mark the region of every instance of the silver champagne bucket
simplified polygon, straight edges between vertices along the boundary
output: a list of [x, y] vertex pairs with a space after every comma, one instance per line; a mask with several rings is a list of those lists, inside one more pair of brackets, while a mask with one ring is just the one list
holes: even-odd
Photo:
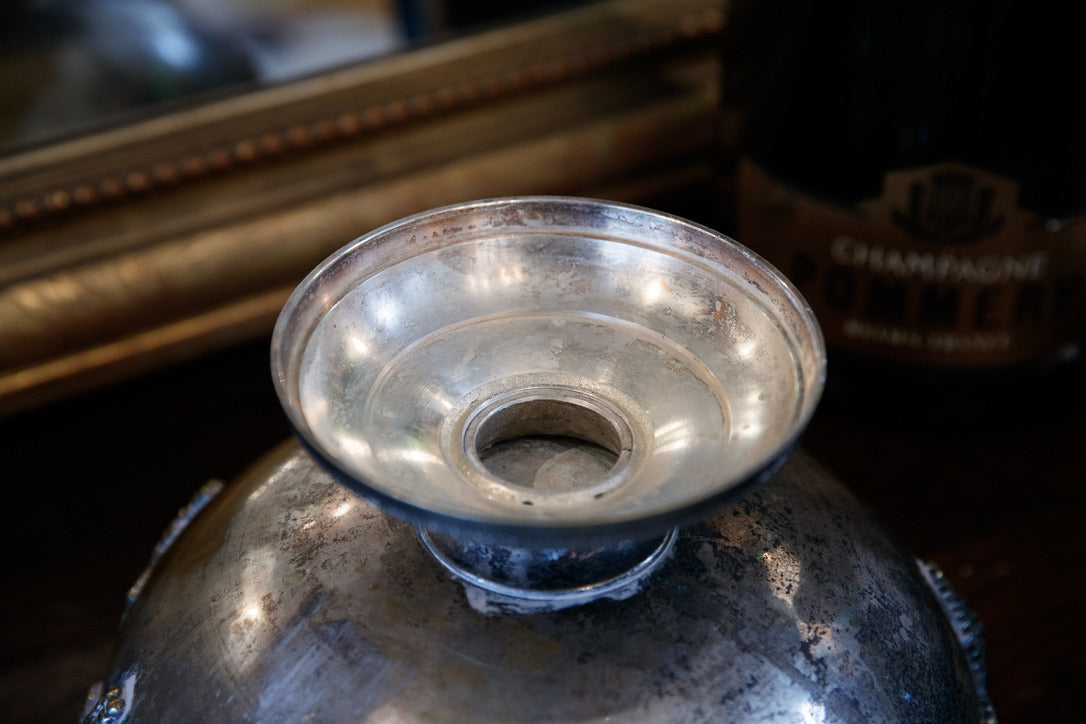
[[155, 564], [134, 588], [111, 670], [87, 703], [87, 721], [447, 722], [994, 721], [986, 694], [978, 625], [936, 571], [902, 549], [844, 489], [795, 446], [821, 395], [825, 369], [823, 341], [810, 310], [791, 284], [755, 254], [711, 230], [647, 209], [583, 199], [539, 197], [476, 202], [425, 212], [370, 233], [330, 257], [299, 286], [280, 316], [272, 342], [272, 368], [278, 393], [297, 435], [221, 491], [203, 490], [156, 552]]

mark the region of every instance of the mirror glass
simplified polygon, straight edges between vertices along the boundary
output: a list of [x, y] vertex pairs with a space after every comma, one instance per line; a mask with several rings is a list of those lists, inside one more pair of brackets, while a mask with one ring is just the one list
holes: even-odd
[[436, 43], [574, 5], [571, 0], [4, 0], [0, 7], [0, 155], [158, 113], [308, 76], [324, 71]]

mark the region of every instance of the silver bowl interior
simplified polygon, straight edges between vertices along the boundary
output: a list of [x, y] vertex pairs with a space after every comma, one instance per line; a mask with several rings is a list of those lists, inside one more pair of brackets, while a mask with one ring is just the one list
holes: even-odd
[[507, 542], [573, 543], [646, 535], [708, 512], [767, 475], [789, 450], [813, 413], [824, 383], [825, 355], [822, 337], [809, 308], [791, 284], [757, 255], [718, 233], [675, 217], [641, 208], [587, 199], [531, 197], [480, 201], [425, 212], [364, 235], [326, 260], [305, 279], [282, 310], [272, 339], [272, 369], [278, 394], [295, 429], [316, 457], [348, 484], [393, 512], [434, 530]]

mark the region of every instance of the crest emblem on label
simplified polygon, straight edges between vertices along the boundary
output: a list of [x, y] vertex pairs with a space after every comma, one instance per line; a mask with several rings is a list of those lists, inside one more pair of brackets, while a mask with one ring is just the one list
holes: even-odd
[[1013, 365], [1065, 356], [1081, 341], [1086, 317], [1086, 218], [1077, 218], [1055, 227], [1019, 204], [1018, 185], [1014, 180], [954, 162], [887, 172], [880, 193], [847, 207], [819, 199], [779, 181], [748, 159], [739, 166], [737, 219], [738, 237], [784, 271], [814, 308], [829, 347], [859, 356], [933, 368], [962, 369]]
[[[965, 167], [944, 165], [919, 171], [899, 172], [896, 179], [887, 179], [888, 190], [893, 189], [900, 200], [891, 213], [894, 223], [914, 236], [938, 244], [961, 244], [979, 241], [1000, 231], [1005, 217], [996, 214], [996, 209], [1012, 207], [1008, 204], [1016, 195], [1014, 187], [1000, 188], [999, 179], [978, 173]], [[1013, 198], [1005, 198], [1009, 192]]]

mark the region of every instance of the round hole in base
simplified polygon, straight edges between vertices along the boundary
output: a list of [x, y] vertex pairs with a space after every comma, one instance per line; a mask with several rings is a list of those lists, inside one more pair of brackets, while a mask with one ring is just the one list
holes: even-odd
[[479, 422], [469, 443], [475, 449], [469, 450], [489, 474], [510, 485], [541, 491], [567, 492], [592, 487], [614, 468], [622, 456], [624, 437], [615, 421], [582, 402], [566, 399], [534, 398], [515, 401], [492, 410]]

